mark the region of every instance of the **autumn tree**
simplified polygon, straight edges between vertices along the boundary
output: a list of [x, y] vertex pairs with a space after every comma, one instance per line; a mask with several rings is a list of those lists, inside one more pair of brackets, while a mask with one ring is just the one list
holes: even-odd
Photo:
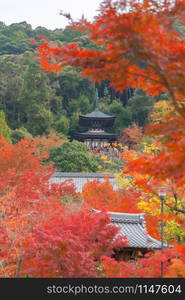
[[116, 247], [121, 247], [127, 244], [125, 237], [117, 237], [119, 229], [110, 223], [110, 218], [105, 212], [95, 213], [85, 207], [77, 210], [70, 206], [64, 207], [62, 204], [63, 197], [69, 196], [75, 193], [75, 187], [70, 181], [59, 184], [50, 184], [49, 180], [53, 171], [51, 167], [42, 165], [43, 154], [38, 155], [36, 141], [22, 140], [16, 144], [12, 144], [1, 137], [0, 144], [0, 152], [1, 156], [0, 169], [0, 199], [1, 203], [0, 218], [0, 277], [92, 277], [102, 277], [101, 258], [102, 255], [111, 255]]
[[[73, 28], [87, 32], [90, 40], [100, 47], [94, 50], [85, 49], [76, 43], [57, 45], [46, 41], [37, 48], [41, 65], [48, 71], [59, 72], [64, 66], [69, 65], [82, 68], [81, 74], [99, 82], [105, 78], [110, 80], [110, 85], [118, 91], [128, 88], [140, 88], [150, 95], [158, 95], [163, 92], [167, 93], [176, 113], [172, 115], [164, 117], [162, 123], [153, 125], [148, 130], [148, 134], [157, 137], [160, 146], [158, 150], [152, 154], [146, 153], [140, 154], [128, 162], [123, 172], [134, 179], [135, 185], [145, 193], [147, 206], [151, 203], [149, 198], [150, 194], [158, 195], [156, 190], [163, 186], [167, 189], [167, 198], [164, 208], [174, 215], [178, 214], [179, 222], [184, 223], [184, 186], [185, 182], [184, 171], [185, 167], [184, 144], [185, 112], [184, 108], [185, 87], [184, 83], [185, 61], [185, 55], [184, 38], [174, 25], [176, 21], [184, 23], [185, 2], [181, 0], [173, 1], [155, 1], [151, 0], [141, 1], [112, 1], [104, 0], [101, 5], [99, 14], [92, 23], [85, 20], [73, 24]], [[153, 200], [153, 206], [160, 208], [160, 202]]]
[[143, 132], [142, 128], [138, 126], [134, 123], [131, 123], [133, 124], [129, 127], [125, 129], [120, 133], [119, 137], [119, 141], [130, 149], [130, 148], [134, 148], [138, 146], [140, 144], [143, 137]]
[[45, 153], [49, 154], [50, 150], [54, 148], [56, 148], [60, 146], [65, 142], [68, 141], [65, 139], [60, 137], [54, 130], [50, 132], [48, 136], [42, 135], [44, 136], [38, 136], [34, 138], [35, 143], [36, 141], [37, 147], [36, 145], [38, 153]]
[[22, 270], [22, 276], [28, 275], [35, 277], [65, 277], [63, 278], [72, 277], [102, 277], [102, 273], [101, 268], [98, 268], [100, 264], [100, 259], [103, 254], [111, 256], [114, 247], [126, 244], [125, 238], [116, 238], [119, 229], [112, 225], [110, 225], [110, 218], [104, 213], [95, 213], [91, 214], [87, 211], [81, 211], [69, 214], [69, 212], [65, 212], [61, 215], [57, 214], [54, 218], [50, 218], [35, 230], [28, 240], [25, 249], [25, 253]]
[[[184, 153], [183, 149], [184, 141], [184, 130], [185, 126], [184, 121], [184, 103], [185, 89], [183, 76], [185, 68], [185, 56], [184, 39], [180, 32], [176, 30], [175, 24], [175, 20], [180, 20], [184, 23], [184, 12], [185, 4], [183, 0], [173, 1], [154, 1], [148, 0], [144, 1], [103, 1], [101, 5], [99, 14], [93, 23], [83, 20], [72, 25], [78, 30], [88, 32], [89, 39], [99, 46], [99, 49], [93, 50], [88, 50], [81, 47], [76, 43], [59, 46], [46, 42], [42, 43], [37, 49], [40, 59], [40, 63], [46, 70], [58, 72], [62, 68], [67, 65], [71, 65], [82, 68], [81, 74], [87, 76], [93, 80], [99, 82], [108, 77], [111, 86], [120, 91], [126, 88], [140, 88], [150, 95], [157, 95], [164, 92], [168, 93], [170, 101], [178, 114], [167, 119], [161, 124], [157, 124], [150, 129], [151, 136], [158, 136], [162, 145], [159, 151], [152, 156], [146, 154], [135, 161], [129, 163], [129, 168], [128, 173], [140, 173], [153, 178], [154, 182], [158, 181], [158, 185], [165, 184], [169, 181], [175, 182], [175, 187], [179, 187], [183, 188], [184, 182]], [[171, 208], [176, 210], [184, 211], [184, 207], [178, 206], [178, 201], [175, 196], [174, 201]]]
[[40, 154], [37, 153], [36, 143], [27, 139], [22, 140], [16, 144], [12, 144], [1, 137], [0, 144], [0, 200], [1, 204], [0, 217], [0, 259], [1, 263], [0, 268], [0, 277], [18, 277], [20, 272], [22, 261], [23, 251], [26, 240], [29, 234], [33, 231], [35, 227], [48, 217], [50, 217], [58, 211], [58, 213], [62, 213], [63, 209], [62, 205], [60, 204], [62, 195], [75, 193], [75, 189], [72, 183], [65, 183], [61, 185], [50, 185], [49, 180], [53, 172], [52, 168], [47, 166], [48, 167], [42, 165], [42, 160], [46, 157], [44, 153]]
[[37, 48], [40, 58], [41, 65], [49, 71], [53, 70], [57, 72], [64, 66], [71, 64], [82, 67], [82, 74], [90, 76], [94, 80], [99, 81], [105, 78], [109, 79], [112, 86], [121, 91], [125, 88], [131, 87], [134, 88], [139, 87], [151, 94], [158, 94], [163, 91], [169, 92], [172, 102], [176, 109], [181, 114], [181, 105], [177, 100], [184, 98], [184, 89], [182, 84], [184, 69], [184, 43], [181, 34], [177, 32], [174, 26], [174, 18], [180, 18], [183, 22], [184, 1], [180, 0], [174, 2], [168, 1], [154, 1], [149, 0], [141, 2], [133, 1], [103, 1], [100, 8], [100, 12], [92, 24], [85, 19], [75, 24], [74, 27], [82, 31], [87, 31], [90, 40], [100, 46], [100, 50], [88, 50], [81, 47], [76, 43], [59, 46], [45, 42]]
[[[140, 258], [135, 262], [118, 262], [114, 259], [106, 256], [102, 257], [102, 266], [104, 270], [106, 277], [130, 278], [161, 278], [161, 263], [163, 263], [164, 273], [164, 277], [168, 278], [170, 277], [181, 278], [185, 278], [185, 265], [184, 254], [182, 254], [182, 249], [184, 249], [184, 245], [180, 248], [181, 252], [177, 249], [166, 249], [162, 251], [155, 251], [152, 253], [147, 254], [144, 258]], [[179, 295], [181, 291], [179, 288]]]
[[[124, 182], [120, 190], [114, 190], [107, 177], [103, 183], [96, 180], [91, 182], [87, 182], [84, 186], [82, 194], [86, 206], [90, 208], [95, 208], [99, 210], [112, 211], [128, 213], [139, 213], [144, 211], [145, 213], [147, 232], [152, 236], [160, 240], [160, 224], [161, 220], [160, 209], [160, 201], [148, 186], [148, 190], [146, 194], [144, 192], [144, 180], [147, 179], [137, 176], [138, 184], [128, 185], [128, 181], [132, 182], [130, 179]], [[119, 262], [110, 257], [104, 256], [101, 257], [101, 263], [106, 277], [138, 278], [153, 277], [161, 277], [161, 262], [164, 266], [164, 277], [185, 277], [185, 263], [183, 250], [184, 248], [184, 243], [179, 246], [176, 246], [171, 249], [168, 249], [149, 252], [144, 258], [137, 258], [137, 261]], [[172, 221], [174, 215], [170, 215], [170, 211], [164, 215], [165, 227], [165, 238], [170, 237], [172, 233], [173, 238], [178, 237], [179, 233]], [[150, 205], [144, 205], [143, 203], [146, 196], [150, 197]], [[140, 188], [143, 181], [143, 189]], [[145, 182], [145, 190], [147, 188]]]
[[111, 211], [120, 212], [135, 212], [135, 213], [139, 211], [137, 207], [137, 200], [140, 194], [130, 188], [131, 189], [125, 190], [115, 191], [109, 180], [108, 175], [106, 179], [106, 176], [103, 182], [101, 182], [97, 180], [90, 181], [85, 184], [83, 188], [82, 196], [84, 201], [87, 206], [87, 207], [92, 208], [99, 210]]
[[175, 113], [174, 107], [172, 105], [170, 101], [166, 100], [161, 100], [157, 102], [156, 102], [153, 107], [149, 116], [151, 122], [156, 123], [162, 122], [165, 116], [169, 114]]
[[164, 209], [165, 213], [164, 217], [165, 223], [165, 238], [170, 241], [175, 243], [184, 241], [185, 234], [184, 231], [184, 184], [178, 184], [178, 180], [172, 173], [170, 176], [170, 170], [168, 167], [168, 177], [165, 178], [165, 171], [163, 172], [163, 160], [158, 159], [166, 154], [166, 164], [170, 165], [169, 157], [164, 150], [160, 150], [160, 147], [149, 148], [149, 151], [145, 150], [146, 152], [127, 151], [122, 154], [122, 157], [125, 161], [125, 165], [119, 178], [122, 189], [126, 186], [131, 186], [139, 192], [140, 190], [140, 198], [137, 204], [137, 207], [147, 214], [146, 215], [155, 217], [156, 225], [153, 229], [156, 233], [157, 226], [159, 230], [159, 226], [161, 221], [161, 202], [159, 196], [160, 189], [165, 189], [166, 195], [164, 202]]
[[[116, 89], [121, 91], [129, 87], [142, 89], [151, 95], [156, 95], [162, 92], [168, 92], [172, 104], [180, 117], [184, 118], [184, 100], [185, 91], [183, 79], [185, 61], [184, 48], [184, 40], [180, 32], [177, 31], [174, 25], [175, 19], [184, 21], [184, 1], [180, 0], [174, 2], [168, 1], [154, 1], [149, 0], [141, 2], [133, 1], [122, 2], [104, 1], [101, 6], [99, 14], [92, 24], [84, 20], [73, 25], [77, 29], [88, 32], [89, 39], [100, 46], [100, 50], [88, 50], [79, 46], [77, 43], [59, 46], [45, 42], [40, 45], [37, 49], [40, 59], [40, 63], [46, 70], [58, 72], [63, 67], [70, 64], [74, 66], [83, 68], [81, 74], [88, 76], [93, 80], [100, 81], [107, 77], [110, 81], [110, 84]], [[183, 121], [179, 120], [183, 129]], [[179, 135], [179, 143], [183, 142]], [[168, 129], [168, 122], [164, 127]]]

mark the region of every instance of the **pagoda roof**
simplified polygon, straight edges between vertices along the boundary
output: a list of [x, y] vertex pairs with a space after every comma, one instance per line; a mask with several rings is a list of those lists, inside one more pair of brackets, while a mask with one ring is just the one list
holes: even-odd
[[116, 135], [112, 133], [108, 133], [104, 131], [94, 131], [90, 130], [82, 133], [75, 133], [74, 136], [75, 138], [84, 139], [84, 138], [86, 139], [90, 138], [88, 139], [103, 139], [114, 140], [116, 139]]
[[100, 136], [115, 137], [115, 134], [106, 132], [107, 131], [101, 130], [102, 131], [98, 130], [100, 131], [96, 130], [98, 131], [94, 130], [88, 130], [88, 131], [81, 133], [77, 133], [78, 135], [89, 136], [94, 136], [92, 137], [97, 136], [101, 137]]
[[90, 118], [103, 119], [107, 119], [109, 118], [114, 119], [115, 117], [104, 113], [102, 112], [97, 108], [92, 112], [84, 115], [82, 115], [79, 117], [86, 118]]

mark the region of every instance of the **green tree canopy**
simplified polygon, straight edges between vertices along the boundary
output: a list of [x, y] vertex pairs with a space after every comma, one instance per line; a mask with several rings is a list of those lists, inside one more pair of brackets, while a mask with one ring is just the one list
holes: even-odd
[[55, 122], [55, 127], [57, 132], [60, 133], [64, 134], [66, 136], [68, 135], [69, 129], [69, 119], [65, 116], [61, 116], [61, 118]]
[[5, 115], [3, 111], [0, 111], [0, 136], [4, 136], [6, 140], [10, 140], [11, 129], [9, 128], [7, 123], [6, 122]]
[[26, 128], [22, 127], [21, 127], [19, 128], [18, 128], [12, 131], [11, 135], [11, 139], [14, 144], [21, 140], [21, 139], [25, 139], [23, 138], [27, 137], [29, 138], [32, 139], [32, 135], [28, 132]]
[[149, 96], [146, 95], [142, 90], [138, 89], [136, 89], [133, 96], [128, 101], [128, 107], [132, 115], [132, 122], [134, 122], [138, 125], [143, 127], [144, 126], [148, 123], [148, 116], [154, 104], [155, 100], [153, 97]]
[[52, 149], [50, 153], [49, 161], [53, 161], [55, 166], [59, 171], [66, 172], [96, 172], [98, 167], [100, 163], [97, 157], [92, 154], [88, 152], [86, 147], [83, 143], [76, 141], [72, 141], [74, 142], [66, 142], [59, 147], [57, 148]]

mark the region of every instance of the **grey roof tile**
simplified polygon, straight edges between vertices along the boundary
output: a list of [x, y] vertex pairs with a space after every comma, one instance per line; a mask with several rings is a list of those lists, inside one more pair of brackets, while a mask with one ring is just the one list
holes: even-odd
[[54, 173], [50, 180], [50, 183], [60, 183], [66, 181], [67, 179], [71, 179], [73, 182], [76, 188], [77, 192], [82, 192], [83, 187], [86, 182], [88, 181], [92, 181], [95, 179], [96, 179], [101, 182], [103, 182], [105, 177], [105, 176], [109, 176], [109, 179], [114, 189], [118, 189], [117, 183], [115, 178], [112, 174], [94, 173], [76, 173], [70, 172], [72, 173], [62, 172], [58, 172]]
[[[146, 229], [145, 222], [145, 216], [143, 213], [139, 214], [121, 213], [113, 212], [109, 212], [109, 214], [111, 218], [112, 223], [120, 229], [118, 235], [125, 236], [127, 239], [129, 245], [127, 246], [130, 248], [136, 248], [155, 249], [161, 249], [161, 242], [155, 239], [148, 234]], [[94, 212], [98, 212], [97, 210], [93, 210]], [[166, 243], [165, 246], [167, 246]]]
[[97, 108], [92, 112], [84, 115], [81, 115], [81, 117], [92, 118], [116, 118], [112, 116], [104, 113], [102, 112]]

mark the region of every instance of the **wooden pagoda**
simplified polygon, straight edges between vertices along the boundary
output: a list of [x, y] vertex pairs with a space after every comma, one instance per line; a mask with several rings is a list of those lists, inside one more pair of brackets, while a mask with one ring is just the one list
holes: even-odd
[[95, 110], [92, 112], [85, 115], [80, 115], [79, 120], [79, 125], [89, 127], [88, 131], [81, 133], [75, 133], [74, 137], [78, 140], [84, 142], [87, 146], [87, 147], [91, 149], [104, 147], [106, 143], [111, 143], [115, 141], [116, 139], [116, 135], [112, 133], [109, 133], [104, 130], [108, 127], [110, 127], [109, 128], [113, 126], [115, 119], [115, 117], [104, 113], [99, 110], [98, 105], [98, 94], [96, 89], [95, 106]]

